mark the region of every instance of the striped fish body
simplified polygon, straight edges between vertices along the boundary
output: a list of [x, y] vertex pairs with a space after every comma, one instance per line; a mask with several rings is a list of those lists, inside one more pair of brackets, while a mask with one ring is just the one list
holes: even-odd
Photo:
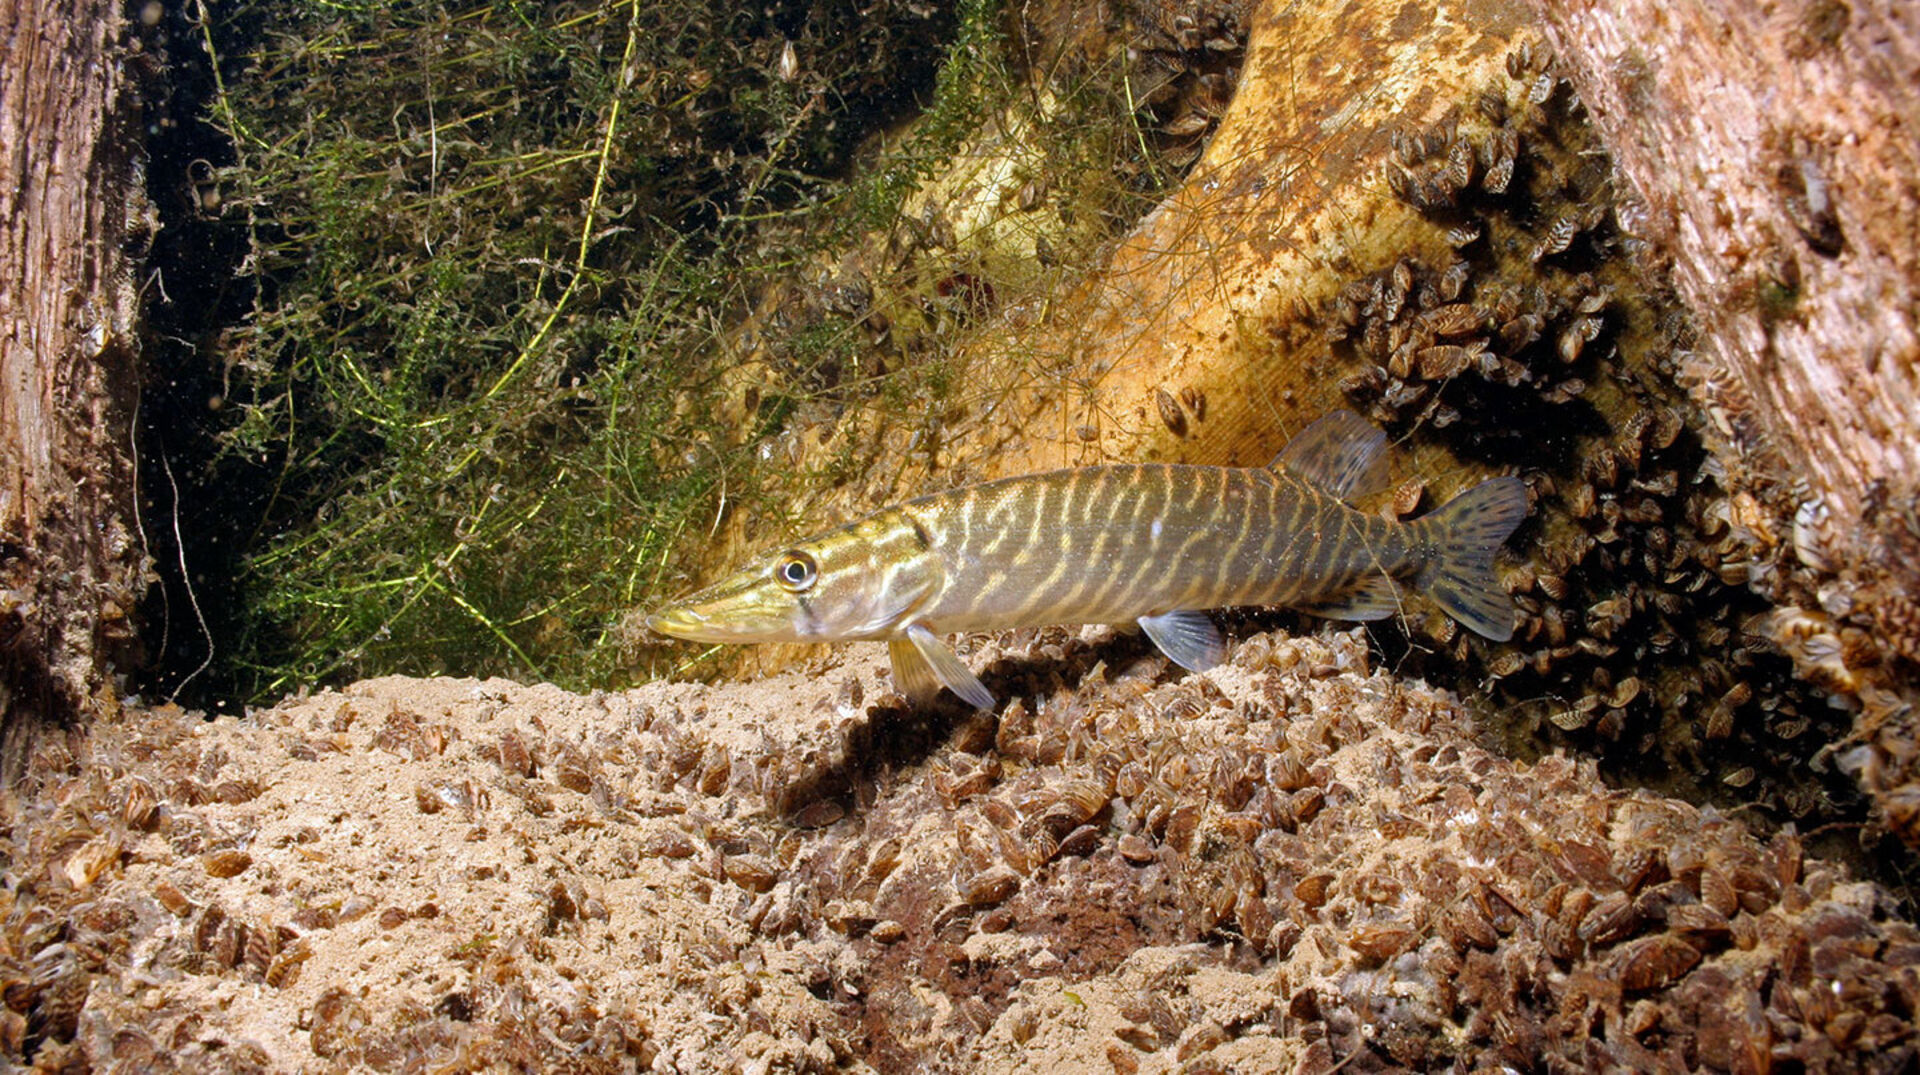
[[1430, 525], [1396, 523], [1360, 512], [1289, 473], [1267, 469], [1142, 464], [1094, 466], [999, 480], [911, 501], [897, 508], [891, 526], [924, 533], [943, 585], [920, 610], [920, 617], [935, 633], [990, 630], [1035, 624], [1124, 622], [1167, 612], [1241, 606], [1296, 606], [1346, 592], [1362, 575], [1404, 577], [1431, 554]]
[[1480, 484], [1429, 515], [1405, 524], [1361, 513], [1346, 501], [1385, 482], [1384, 435], [1350, 412], [1338, 411], [1300, 433], [1269, 469], [1152, 464], [1092, 466], [993, 481], [912, 500], [793, 546], [649, 618], [651, 629], [687, 639], [723, 642], [882, 639], [889, 643], [897, 687], [919, 702], [947, 687], [977, 706], [990, 707], [993, 696], [937, 636], [943, 633], [1062, 623], [1136, 621], [1173, 661], [1200, 670], [1220, 660], [1225, 647], [1204, 610], [1229, 606], [1285, 606], [1335, 618], [1380, 619], [1402, 608], [1402, 584], [1411, 583], [1472, 630], [1499, 641], [1512, 634], [1512, 606], [1492, 574], [1493, 555], [1527, 513], [1525, 486], [1514, 478], [1496, 478]]

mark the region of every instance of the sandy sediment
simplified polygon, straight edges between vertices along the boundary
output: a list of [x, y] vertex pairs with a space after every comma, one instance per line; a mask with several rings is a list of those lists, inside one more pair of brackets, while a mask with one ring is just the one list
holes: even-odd
[[0, 1044], [8, 1061], [164, 1070], [797, 1070], [1314, 1071], [1499, 1064], [1762, 1070], [1784, 1065], [1892, 1070], [1915, 1062], [1920, 936], [1880, 890], [1802, 852], [1793, 834], [1757, 838], [1732, 820], [1651, 794], [1606, 788], [1589, 764], [1552, 756], [1529, 768], [1475, 746], [1473, 720], [1448, 695], [1370, 667], [1360, 634], [1250, 637], [1215, 671], [1181, 676], [1134, 637], [1055, 631], [997, 635], [970, 655], [1004, 703], [998, 715], [910, 714], [888, 687], [875, 647], [850, 646], [798, 673], [724, 686], [658, 683], [624, 693], [583, 695], [495, 680], [379, 678], [213, 723], [172, 709], [136, 710], [34, 757], [31, 787], [7, 802]]

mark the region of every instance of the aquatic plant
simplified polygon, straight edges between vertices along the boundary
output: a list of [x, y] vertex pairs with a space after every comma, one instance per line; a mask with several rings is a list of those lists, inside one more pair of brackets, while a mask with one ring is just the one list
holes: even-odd
[[[754, 448], [803, 398], [876, 392], [874, 378], [849, 387], [841, 375], [864, 313], [848, 309], [783, 351], [788, 367], [743, 417], [722, 404], [743, 346], [732, 327], [814, 253], [879, 225], [992, 104], [1000, 39], [993, 4], [752, 7], [628, 3], [241, 6], [199, 13], [197, 29], [220, 74], [213, 117], [233, 141], [233, 162], [212, 174], [221, 218], [245, 230], [252, 311], [205, 350], [219, 367], [220, 453], [189, 481], [188, 499], [217, 494], [250, 513], [224, 540], [239, 547], [238, 627], [220, 654], [229, 688], [253, 696], [354, 672], [453, 668], [604, 683], [633, 658], [617, 626], [726, 511], [758, 496]], [[865, 162], [880, 131], [925, 107], [926, 119]]]

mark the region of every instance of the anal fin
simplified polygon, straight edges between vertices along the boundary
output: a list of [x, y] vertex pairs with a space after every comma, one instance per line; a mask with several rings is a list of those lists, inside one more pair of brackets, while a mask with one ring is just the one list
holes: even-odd
[[957, 656], [924, 625], [912, 625], [907, 630], [907, 638], [889, 640], [889, 651], [896, 688], [914, 704], [924, 704], [932, 700], [944, 685], [963, 700], [980, 709], [990, 709], [995, 705], [993, 696]]
[[1335, 593], [1311, 602], [1297, 602], [1292, 607], [1301, 612], [1326, 618], [1359, 621], [1372, 621], [1386, 618], [1402, 608], [1400, 586], [1387, 574], [1368, 574]]
[[1219, 631], [1205, 612], [1192, 610], [1178, 610], [1160, 614], [1140, 617], [1137, 621], [1151, 639], [1166, 656], [1177, 664], [1192, 671], [1203, 671], [1219, 663], [1224, 655], [1225, 647]]

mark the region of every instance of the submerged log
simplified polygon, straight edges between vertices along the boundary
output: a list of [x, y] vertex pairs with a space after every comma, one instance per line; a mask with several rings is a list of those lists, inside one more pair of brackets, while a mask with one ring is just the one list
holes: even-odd
[[91, 707], [132, 645], [131, 611], [145, 587], [145, 558], [135, 519], [131, 417], [137, 393], [134, 321], [137, 296], [126, 247], [145, 213], [125, 123], [130, 105], [116, 54], [124, 25], [118, 5], [97, 0], [5, 0], [0, 9], [8, 40], [7, 61], [0, 65], [0, 316], [0, 706], [5, 707], [6, 771], [16, 773], [20, 738], [44, 719], [75, 715]]
[[1715, 419], [1731, 478], [1762, 508], [1750, 529], [1813, 579], [1812, 585], [1774, 584], [1773, 598], [1791, 607], [1773, 619], [1772, 634], [1808, 671], [1860, 702], [1856, 735], [1870, 746], [1849, 758], [1895, 828], [1920, 843], [1920, 776], [1913, 767], [1920, 727], [1911, 702], [1915, 663], [1920, 656], [1920, 242], [1920, 13], [1888, 0], [1796, 0], [1786, 3], [1535, 0], [1550, 37], [1627, 184], [1644, 204], [1635, 227], [1670, 264], [1676, 288], [1705, 331], [1691, 371], [1697, 397]]

